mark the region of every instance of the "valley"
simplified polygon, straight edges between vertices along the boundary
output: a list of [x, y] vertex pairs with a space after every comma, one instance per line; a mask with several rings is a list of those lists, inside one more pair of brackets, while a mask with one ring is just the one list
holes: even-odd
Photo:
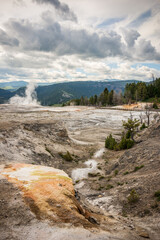
[[[2, 211], [0, 220], [1, 222], [1, 233], [4, 239], [50, 239], [70, 239], [90, 239], [94, 240], [102, 239], [106, 240], [111, 239], [139, 239], [149, 238], [154, 240], [158, 240], [160, 232], [159, 211], [160, 206], [153, 194], [158, 190], [160, 180], [159, 167], [160, 162], [159, 141], [159, 129], [160, 123], [158, 122], [138, 134], [136, 138], [138, 143], [132, 149], [120, 151], [113, 151], [104, 149], [104, 140], [111, 132], [116, 139], [120, 139], [122, 129], [122, 120], [126, 120], [130, 115], [129, 111], [114, 110], [91, 107], [66, 107], [60, 108], [36, 106], [24, 106], [0, 105], [0, 164], [1, 173], [0, 177], [1, 191], [1, 198], [0, 203]], [[41, 165], [41, 171], [46, 171], [44, 167], [50, 167], [51, 171], [56, 168], [64, 171], [73, 181], [75, 196], [70, 197], [77, 200], [65, 199], [66, 205], [72, 204], [73, 209], [80, 209], [78, 215], [71, 209], [68, 214], [71, 214], [69, 218], [62, 214], [63, 210], [59, 209], [56, 215], [60, 217], [55, 221], [51, 212], [55, 210], [54, 205], [46, 205], [46, 201], [41, 193], [40, 202], [36, 202], [34, 195], [30, 201], [26, 201], [23, 182], [19, 183], [12, 180], [4, 174], [7, 171], [17, 171], [18, 168], [36, 168]], [[139, 200], [134, 204], [128, 202], [128, 196], [133, 188], [139, 196]], [[138, 119], [140, 111], [132, 111], [133, 117]], [[134, 171], [135, 167], [144, 166], [137, 171]], [[64, 204], [60, 203], [55, 203], [58, 208]], [[55, 197], [50, 195], [53, 203]], [[35, 170], [36, 174], [40, 174], [39, 170]], [[37, 211], [34, 206], [39, 206]], [[75, 213], [76, 218], [72, 218]], [[154, 111], [151, 118], [153, 119]], [[43, 205], [45, 204], [45, 211]]]

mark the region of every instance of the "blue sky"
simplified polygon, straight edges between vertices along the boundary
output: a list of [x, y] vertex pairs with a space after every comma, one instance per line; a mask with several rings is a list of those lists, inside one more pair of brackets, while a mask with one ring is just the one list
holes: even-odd
[[150, 9], [146, 11], [141, 14], [129, 24], [129, 27], [139, 27], [137, 26], [141, 25], [146, 21], [147, 21], [148, 18], [152, 17], [152, 9]]
[[110, 25], [112, 25], [121, 21], [125, 19], [123, 18], [109, 18], [111, 19], [107, 19], [102, 22], [103, 23], [98, 24], [97, 28], [102, 28], [106, 27]]
[[133, 64], [132, 67], [135, 68], [143, 66], [145, 66], [152, 69], [160, 70], [160, 64], [156, 63], [135, 63], [137, 64]]
[[160, 30], [159, 26], [160, 18], [160, 0], [137, 0], [133, 1], [129, 0], [82, 0], [80, 1], [70, 0], [6, 0], [1, 2], [0, 15], [0, 82], [7, 81], [16, 81], [21, 80], [37, 82], [52, 82], [102, 80], [107, 79], [117, 79], [121, 80], [134, 79], [145, 81], [151, 80], [153, 73], [155, 77], [160, 77]]

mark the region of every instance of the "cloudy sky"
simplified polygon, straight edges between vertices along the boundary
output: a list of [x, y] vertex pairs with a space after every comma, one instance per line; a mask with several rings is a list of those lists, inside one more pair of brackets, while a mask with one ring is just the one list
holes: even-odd
[[11, 81], [20, 80], [42, 82], [84, 81], [88, 80], [123, 79], [151, 80], [153, 73], [155, 77], [160, 77], [160, 0], [61, 0], [0, 0], [0, 81]]

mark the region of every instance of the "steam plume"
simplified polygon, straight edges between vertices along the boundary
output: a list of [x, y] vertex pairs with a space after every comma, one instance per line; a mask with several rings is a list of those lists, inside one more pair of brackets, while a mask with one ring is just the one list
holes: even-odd
[[25, 95], [26, 96], [22, 97], [18, 95], [16, 95], [9, 100], [10, 105], [11, 104], [18, 105], [28, 105], [35, 106], [39, 105], [39, 102], [37, 100], [37, 96], [35, 90], [36, 86], [35, 83], [31, 83], [31, 81], [27, 86], [26, 90], [25, 91]]

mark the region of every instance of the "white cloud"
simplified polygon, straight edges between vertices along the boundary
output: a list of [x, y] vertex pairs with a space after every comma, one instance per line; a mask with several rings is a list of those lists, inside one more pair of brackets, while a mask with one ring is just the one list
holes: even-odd
[[[160, 34], [159, 28], [160, 20], [159, 13], [160, 5], [159, 0], [138, 0], [134, 1], [124, 0], [83, 0], [79, 1], [71, 0], [64, 1], [56, 0], [22, 0], [7, 0], [2, 2], [0, 12], [0, 56], [0, 81], [5, 80], [24, 80], [45, 81], [60, 81], [118, 79], [131, 79], [146, 80], [150, 79], [153, 72], [156, 77], [160, 77], [160, 71], [154, 68], [154, 65], [149, 67], [141, 65], [136, 67], [132, 67], [133, 64], [140, 62], [159, 64], [160, 56], [160, 46], [159, 42]], [[130, 22], [136, 22], [138, 18], [138, 26], [130, 26]], [[116, 64], [118, 67], [113, 67], [111, 63]], [[78, 22], [74, 23], [77, 15]], [[101, 24], [101, 28], [96, 27]], [[45, 2], [49, 4], [40, 4]], [[114, 19], [122, 19], [119, 21]], [[105, 22], [109, 22], [108, 26]]]

